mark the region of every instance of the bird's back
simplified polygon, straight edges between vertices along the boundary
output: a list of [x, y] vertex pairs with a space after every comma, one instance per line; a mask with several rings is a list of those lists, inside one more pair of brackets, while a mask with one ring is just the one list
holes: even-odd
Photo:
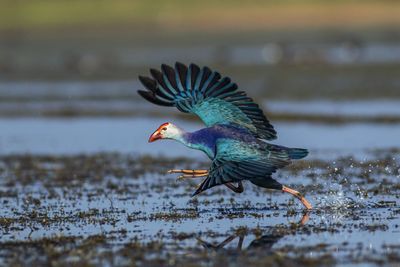
[[187, 140], [192, 144], [192, 147], [205, 151], [212, 160], [216, 157], [223, 158], [226, 160], [238, 161], [245, 160], [267, 161], [271, 159], [286, 161], [286, 166], [292, 159], [300, 159], [306, 156], [308, 153], [306, 149], [292, 148], [271, 144], [257, 138], [248, 130], [236, 125], [228, 124], [218, 124], [211, 127], [208, 127], [192, 133], [187, 136]]
[[210, 127], [204, 128], [195, 132], [187, 134], [185, 138], [190, 143], [192, 147], [205, 151], [213, 159], [216, 155], [218, 146], [224, 144], [228, 144], [232, 142], [238, 142], [244, 147], [251, 145], [259, 141], [256, 137], [247, 130], [240, 127], [234, 125], [224, 124], [217, 124]]
[[215, 139], [216, 156], [235, 161], [246, 160], [250, 160], [263, 161], [267, 162], [271, 160], [285, 161], [287, 165], [292, 159], [300, 159], [306, 156], [309, 152], [305, 149], [297, 148], [292, 148], [271, 144], [254, 136], [252, 133], [243, 128], [232, 125], [217, 125], [213, 127]]

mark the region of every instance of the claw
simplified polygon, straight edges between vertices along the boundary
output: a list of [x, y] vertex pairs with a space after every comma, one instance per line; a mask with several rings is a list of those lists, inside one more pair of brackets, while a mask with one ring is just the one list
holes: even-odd
[[184, 179], [186, 177], [183, 175], [181, 175], [177, 177], [176, 181], [180, 181]]

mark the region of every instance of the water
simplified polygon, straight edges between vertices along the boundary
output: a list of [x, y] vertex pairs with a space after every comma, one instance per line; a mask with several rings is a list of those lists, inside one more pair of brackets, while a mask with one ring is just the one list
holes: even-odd
[[[162, 123], [170, 121], [191, 132], [204, 126], [198, 121], [183, 120], [173, 109], [158, 108], [137, 99], [130, 89], [131, 81], [103, 83], [34, 83], [30, 92], [30, 84], [2, 83], [0, 88], [3, 98], [0, 104], [0, 200], [2, 207], [0, 214], [0, 264], [37, 266], [46, 264], [75, 265], [93, 264], [102, 266], [125, 265], [187, 266], [194, 263], [201, 266], [238, 264], [243, 265], [270, 265], [278, 262], [285, 266], [304, 265], [379, 266], [383, 264], [395, 266], [399, 261], [399, 185], [400, 171], [399, 166], [400, 128], [398, 123], [318, 123], [301, 119], [290, 122], [279, 120], [273, 122], [279, 138], [274, 143], [294, 147], [303, 147], [310, 150], [309, 157], [273, 174], [277, 180], [305, 194], [315, 209], [306, 214], [301, 204], [290, 196], [277, 191], [267, 191], [245, 181], [243, 194], [235, 194], [223, 186], [211, 189], [194, 198], [190, 197], [202, 178], [177, 181], [175, 175], [167, 175], [166, 170], [174, 168], [209, 168], [209, 161], [203, 153], [194, 151], [172, 141], [147, 142], [149, 135]], [[304, 114], [338, 116], [400, 116], [396, 100], [345, 102], [315, 100], [306, 102], [286, 101], [266, 101], [267, 113]], [[61, 110], [80, 111], [68, 116], [56, 112]]]
[[[70, 237], [84, 240], [98, 236], [106, 239], [106, 245], [101, 242], [91, 244], [90, 253], [98, 258], [104, 250], [108, 251], [107, 262], [128, 257], [118, 250], [127, 245], [144, 246], [143, 256], [161, 259], [165, 257], [149, 244], [159, 244], [164, 252], [181, 261], [180, 255], [198, 255], [200, 264], [215, 260], [213, 254], [204, 255], [204, 251], [220, 254], [233, 261], [235, 257], [247, 257], [249, 252], [254, 253], [258, 262], [268, 253], [272, 255], [281, 254], [282, 260], [294, 260], [303, 257], [320, 262], [329, 254], [331, 263], [349, 264], [369, 262], [373, 259], [387, 261], [392, 253], [398, 253], [399, 234], [398, 191], [395, 186], [399, 179], [393, 174], [387, 175], [388, 170], [394, 174], [397, 168], [396, 161], [383, 161], [379, 158], [364, 162], [348, 159], [342, 159], [336, 162], [326, 161], [327, 166], [321, 165], [320, 160], [311, 160], [293, 170], [280, 170], [276, 179], [307, 194], [306, 198], [314, 205], [314, 210], [304, 214], [300, 202], [281, 192], [264, 190], [244, 182], [245, 191], [240, 196], [222, 186], [208, 190], [196, 198], [190, 197], [199, 179], [177, 181], [174, 175], [163, 175], [168, 168], [196, 168], [200, 160], [190, 161], [136, 157], [131, 155], [102, 153], [85, 156], [53, 157], [28, 156], [2, 157], [0, 190], [2, 227], [0, 231], [4, 251], [15, 251], [21, 246], [29, 248], [45, 246], [47, 240]], [[360, 178], [365, 169], [380, 160], [387, 168], [374, 168], [374, 172], [364, 180]], [[49, 252], [37, 252], [25, 259], [27, 263], [39, 256], [46, 258]], [[1, 262], [9, 262], [14, 258], [7, 253], [0, 255]], [[67, 255], [61, 261], [71, 263], [75, 258]], [[386, 181], [381, 185], [380, 175], [384, 172]], [[72, 248], [81, 249], [77, 240]], [[350, 164], [354, 166], [352, 172], [347, 171]], [[227, 244], [217, 245], [227, 239]], [[58, 251], [65, 251], [64, 247], [59, 247]]]
[[360, 116], [364, 117], [379, 116], [400, 116], [400, 101], [387, 99], [388, 100], [364, 100], [342, 101], [317, 100], [309, 101], [266, 101], [263, 105], [271, 112], [289, 113], [304, 114], [312, 114], [346, 116]]
[[[55, 119], [47, 118], [20, 118], [18, 119], [0, 119], [1, 130], [0, 137], [0, 154], [21, 154], [25, 153], [38, 154], [71, 154], [105, 152], [114, 152], [157, 155], [162, 154], [170, 156], [188, 156], [187, 148], [172, 141], [161, 141], [151, 144], [147, 143], [148, 138], [157, 127], [168, 120], [168, 118], [60, 118]], [[272, 142], [291, 147], [304, 147], [316, 152], [334, 153], [338, 151], [344, 155], [364, 155], [363, 150], [377, 148], [383, 148], [400, 147], [400, 127], [395, 124], [365, 124], [325, 125], [305, 123], [275, 123], [275, 128], [278, 133], [278, 140]], [[170, 121], [188, 131], [194, 131], [204, 127], [202, 124], [189, 122], [177, 119], [171, 119]], [[193, 152], [189, 156], [204, 158], [201, 152]]]

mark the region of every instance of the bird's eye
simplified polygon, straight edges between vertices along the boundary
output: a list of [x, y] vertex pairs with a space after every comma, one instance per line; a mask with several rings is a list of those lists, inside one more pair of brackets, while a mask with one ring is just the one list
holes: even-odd
[[168, 129], [165, 127], [163, 127], [162, 130], [165, 131]]

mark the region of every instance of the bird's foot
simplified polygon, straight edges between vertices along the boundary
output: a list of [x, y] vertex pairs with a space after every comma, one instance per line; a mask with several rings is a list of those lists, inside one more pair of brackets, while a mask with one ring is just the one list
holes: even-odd
[[197, 170], [191, 169], [193, 170], [183, 169], [170, 169], [172, 170], [168, 170], [167, 173], [181, 173], [185, 175], [199, 175], [201, 174], [208, 175], [208, 170]]
[[171, 169], [173, 170], [169, 170], [168, 173], [179, 173], [183, 174], [177, 177], [177, 181], [179, 181], [183, 180], [187, 178], [192, 178], [203, 177], [208, 175], [208, 171], [206, 170], [196, 170], [178, 169]]
[[285, 186], [283, 186], [282, 189], [282, 191], [288, 193], [292, 195], [300, 200], [307, 210], [311, 210], [312, 209], [312, 205], [306, 200], [302, 194], [295, 190], [287, 187]]
[[208, 175], [208, 171], [206, 170], [200, 170], [176, 169], [171, 169], [173, 170], [168, 170], [167, 174], [168, 173], [179, 173], [183, 174], [181, 175], [177, 178], [177, 181], [184, 180], [182, 179], [188, 178], [192, 178], [203, 177]]
[[188, 178], [192, 178], [203, 177], [208, 175], [208, 173], [204, 173], [206, 174], [184, 174], [177, 177], [177, 181], [180, 181]]

